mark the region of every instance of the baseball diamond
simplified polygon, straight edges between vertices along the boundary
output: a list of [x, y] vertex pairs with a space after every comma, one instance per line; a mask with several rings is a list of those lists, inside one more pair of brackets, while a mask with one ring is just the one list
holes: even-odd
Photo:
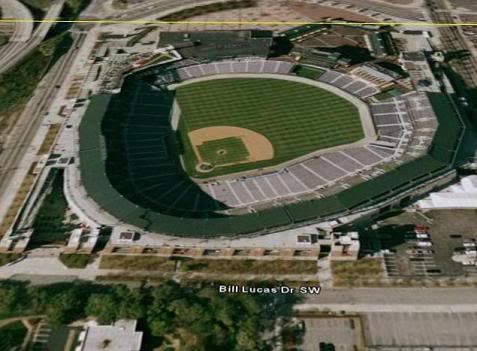
[[197, 146], [200, 157], [203, 161], [209, 162], [215, 165], [225, 165], [231, 163], [239, 163], [247, 160], [249, 154], [244, 144], [240, 138], [235, 137], [226, 138], [207, 141], [202, 144]]
[[[184, 147], [183, 158], [186, 171], [193, 177], [200, 178], [216, 176], [272, 166], [291, 160], [318, 150], [355, 142], [364, 137], [358, 109], [352, 103], [329, 91], [299, 82], [267, 78], [229, 78], [204, 81], [177, 87], [176, 97], [181, 110], [179, 125], [179, 134]], [[239, 149], [219, 156], [215, 156], [211, 163], [218, 166], [206, 173], [197, 171], [197, 164], [210, 157], [204, 155], [204, 145], [197, 148], [197, 142], [192, 140], [195, 131], [218, 126], [230, 126], [249, 130], [268, 140], [273, 148], [273, 157], [254, 157], [247, 159]], [[201, 137], [200, 145], [208, 140], [224, 139], [232, 135], [224, 129], [222, 133], [215, 129], [213, 135]], [[249, 153], [254, 152], [261, 153], [261, 148], [256, 145], [253, 149], [249, 148]], [[240, 148], [236, 141], [236, 147]]]
[[190, 167], [195, 167], [195, 171], [202, 173], [210, 173], [217, 167], [224, 167], [242, 163], [269, 160], [273, 158], [274, 153], [273, 146], [269, 140], [262, 135], [251, 130], [237, 127], [223, 126], [215, 126], [198, 129], [188, 133], [189, 138], [194, 152], [194, 158], [189, 158], [188, 161], [195, 160], [197, 164], [190, 162], [184, 165], [193, 171]]

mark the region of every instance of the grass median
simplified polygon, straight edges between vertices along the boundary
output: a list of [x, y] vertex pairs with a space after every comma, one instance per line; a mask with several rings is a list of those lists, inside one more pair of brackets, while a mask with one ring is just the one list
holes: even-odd
[[100, 269], [114, 269], [130, 271], [148, 271], [171, 272], [175, 271], [176, 262], [180, 261], [177, 266], [179, 272], [201, 273], [214, 274], [244, 274], [259, 275], [263, 274], [314, 275], [318, 270], [316, 260], [262, 260], [240, 259], [203, 259], [181, 258], [173, 258], [149, 255], [128, 255], [113, 254], [101, 256]]
[[95, 257], [94, 255], [86, 254], [60, 254], [59, 258], [62, 263], [67, 267], [69, 268], [80, 269], [87, 267], [86, 266], [94, 261]]
[[101, 258], [99, 269], [116, 269], [120, 270], [143, 271], [149, 271], [172, 272], [175, 270], [176, 261], [168, 257], [150, 256], [121, 255], [120, 255], [103, 255]]
[[340, 287], [363, 286], [374, 286], [382, 284], [382, 280], [384, 277], [384, 272], [381, 258], [364, 258], [358, 261], [340, 262], [332, 262], [331, 267], [333, 278], [334, 286]]
[[318, 270], [316, 260], [306, 260], [302, 261], [296, 260], [269, 260], [233, 259], [229, 260], [221, 259], [188, 259], [182, 261], [180, 267], [180, 271], [185, 272], [192, 272], [216, 274], [252, 274], [256, 275], [265, 274], [305, 274], [309, 275], [316, 274]]

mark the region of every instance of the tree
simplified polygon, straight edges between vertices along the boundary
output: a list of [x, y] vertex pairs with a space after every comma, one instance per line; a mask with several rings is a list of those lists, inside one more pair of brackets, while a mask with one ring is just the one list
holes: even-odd
[[43, 289], [38, 289], [38, 287], [29, 287], [28, 289], [28, 293], [30, 309], [33, 314], [43, 314], [45, 311], [45, 307], [47, 304], [49, 299], [48, 298], [48, 292]]
[[167, 282], [158, 287], [150, 288], [132, 289], [119, 285], [99, 285], [88, 283], [65, 283], [40, 286], [25, 286], [20, 283], [0, 283], [0, 315], [9, 316], [32, 314], [46, 314], [53, 325], [64, 324], [83, 317], [95, 317], [100, 324], [109, 324], [118, 319], [140, 319], [140, 325], [146, 325], [144, 330], [147, 334], [162, 338], [175, 334], [190, 338], [194, 341], [183, 346], [184, 350], [188, 349], [196, 351], [219, 351], [223, 350], [240, 351], [264, 351], [268, 346], [263, 338], [264, 332], [272, 328], [277, 317], [290, 317], [291, 306], [295, 299], [266, 295], [219, 295], [215, 287], [197, 287], [180, 285], [174, 282]]
[[89, 298], [86, 307], [85, 311], [87, 315], [95, 317], [100, 324], [110, 324], [117, 319], [118, 306], [119, 307], [117, 302], [111, 294], [100, 293], [102, 294], [92, 294]]
[[130, 291], [126, 288], [127, 292], [123, 294], [123, 293], [116, 297], [118, 301], [121, 301], [120, 306], [118, 313], [118, 319], [140, 319], [145, 317], [145, 309], [144, 293], [139, 289], [135, 289]]
[[214, 347], [219, 350], [224, 349], [224, 346], [226, 346], [231, 343], [230, 342], [230, 336], [226, 329], [224, 327], [217, 323], [215, 323], [209, 328], [210, 330], [209, 340], [207, 341], [213, 343], [213, 347], [212, 345], [207, 345], [206, 349], [209, 350], [213, 349]]
[[11, 315], [14, 311], [18, 310], [19, 298], [20, 292], [18, 287], [11, 285], [13, 286], [8, 286], [0, 288], [0, 315]]
[[164, 311], [157, 312], [148, 316], [148, 322], [152, 335], [157, 336], [163, 336], [167, 334], [172, 333], [176, 328], [175, 317], [173, 313], [164, 310]]
[[246, 330], [242, 329], [238, 331], [236, 338], [236, 347], [235, 347], [237, 351], [254, 351], [259, 350], [258, 348], [256, 335], [253, 334], [255, 333], [250, 333]]
[[205, 308], [207, 301], [203, 301], [203, 303], [193, 302], [189, 302], [189, 300], [183, 299], [178, 300], [174, 301], [170, 304], [170, 309], [175, 315], [176, 320], [177, 324], [185, 328], [192, 328], [196, 329], [200, 327], [204, 327], [208, 328], [207, 325], [211, 322], [211, 317]]
[[63, 324], [68, 323], [83, 317], [83, 310], [80, 298], [78, 298], [73, 290], [68, 290], [55, 296], [49, 301], [46, 310], [46, 314], [50, 323], [54, 326], [58, 327]]

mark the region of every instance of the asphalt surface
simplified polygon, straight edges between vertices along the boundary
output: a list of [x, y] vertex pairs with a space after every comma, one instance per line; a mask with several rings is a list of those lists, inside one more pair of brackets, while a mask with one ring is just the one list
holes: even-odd
[[[32, 15], [27, 7], [17, 0], [2, 0], [0, 7], [2, 11], [2, 19], [19, 19], [32, 20]], [[20, 42], [24, 42], [30, 39], [33, 29], [33, 22], [18, 22], [14, 24], [15, 29], [13, 34], [9, 39], [10, 43]]]
[[310, 304], [327, 304], [336, 303], [354, 305], [372, 304], [379, 305], [469, 305], [473, 304], [477, 305], [477, 288], [374, 288], [328, 289], [323, 288], [319, 295], [305, 295], [305, 303]]
[[369, 0], [340, 0], [339, 3], [354, 5], [373, 11], [387, 15], [391, 16], [410, 20], [414, 21], [423, 20], [423, 14], [420, 8], [406, 8], [395, 6], [391, 4], [379, 3]]
[[477, 313], [474, 311], [470, 312], [464, 311], [456, 313], [454, 312], [440, 312], [436, 311], [423, 313], [402, 311], [390, 313], [382, 312], [365, 313], [364, 326], [367, 346], [373, 345], [378, 347], [382, 345], [400, 347], [417, 347], [425, 345], [429, 351], [430, 347], [440, 347], [450, 349], [454, 346], [454, 350], [461, 346], [461, 351], [466, 347], [470, 350], [477, 344], [477, 333], [474, 332], [477, 328]]
[[[7, 61], [7, 59], [19, 51], [31, 37], [33, 30], [33, 22], [18, 22], [14, 24], [14, 31], [7, 44], [0, 47], [0, 74], [6, 70], [3, 66]], [[4, 0], [0, 5], [0, 7], [3, 13], [3, 19], [20, 19], [33, 20], [32, 15], [28, 9], [20, 2], [16, 0]]]
[[[61, 83], [75, 56], [71, 54], [78, 44], [78, 40], [83, 40], [83, 36], [76, 37], [71, 50], [61, 59], [59, 64], [47, 76], [42, 83], [44, 87], [36, 90], [19, 119], [4, 143], [2, 153], [0, 153], [0, 193], [4, 192], [5, 188], [10, 183], [13, 172], [20, 162], [24, 154], [30, 145], [40, 123], [42, 114], [52, 100], [56, 91], [56, 84]], [[39, 25], [31, 39], [24, 43], [19, 41], [15, 47], [0, 57], [0, 73], [6, 71], [23, 58], [37, 46], [39, 45], [46, 35], [52, 24], [44, 22]], [[56, 19], [59, 15], [64, 4], [65, 0], [57, 0], [51, 7], [45, 18]]]
[[[41, 22], [36, 29], [31, 37], [26, 41], [19, 41], [11, 42], [12, 45], [8, 45], [4, 50], [0, 51], [0, 74], [5, 72], [14, 66], [23, 59], [44, 40], [48, 32], [54, 23], [50, 22]], [[56, 0], [50, 7], [44, 18], [46, 20], [56, 20], [60, 14], [66, 0]]]
[[[171, 11], [179, 10], [183, 8], [195, 7], [200, 5], [224, 2], [221, 0], [163, 0], [156, 4], [138, 7], [121, 13], [116, 15], [108, 16], [103, 19], [113, 20], [114, 19], [131, 20], [138, 19], [151, 16], [158, 14], [162, 15], [166, 14]], [[93, 14], [88, 13], [84, 15], [82, 17], [83, 19], [85, 17], [92, 18], [98, 17]]]
[[318, 310], [339, 313], [343, 311], [359, 313], [375, 313], [379, 312], [394, 313], [463, 313], [471, 312], [477, 313], [477, 288], [366, 288], [344, 289], [332, 289], [322, 288], [320, 295], [303, 295], [303, 301], [299, 302], [295, 309], [302, 311], [313, 311]]
[[16, 126], [9, 137], [3, 151], [0, 155], [0, 164], [2, 168], [0, 170], [0, 194], [4, 192], [5, 188], [10, 184], [12, 175], [29, 147], [33, 138], [35, 135], [44, 115], [56, 94], [57, 90], [57, 85], [62, 83], [68, 72], [78, 50], [85, 38], [85, 34], [73, 34], [74, 41], [70, 50], [56, 65], [45, 78], [42, 83], [42, 88], [38, 89], [23, 112]]
[[[132, 20], [155, 15], [157, 13], [165, 14], [170, 11], [177, 10], [184, 8], [193, 7], [204, 4], [224, 2], [220, 0], [207, 0], [203, 1], [193, 0], [163, 0], [153, 4], [147, 4], [143, 6], [136, 6], [130, 10], [120, 11], [113, 15], [103, 17], [101, 13], [96, 14], [91, 11], [86, 11], [82, 16], [83, 19], [117, 19]], [[339, 0], [340, 4], [347, 4], [356, 6], [360, 8], [367, 8], [368, 10], [377, 12], [390, 16], [414, 21], [423, 19], [422, 11], [418, 8], [408, 8], [397, 6], [391, 4], [379, 3], [368, 0]], [[321, 4], [325, 5], [333, 1], [327, 0], [315, 0], [313, 1], [302, 1], [304, 2]]]

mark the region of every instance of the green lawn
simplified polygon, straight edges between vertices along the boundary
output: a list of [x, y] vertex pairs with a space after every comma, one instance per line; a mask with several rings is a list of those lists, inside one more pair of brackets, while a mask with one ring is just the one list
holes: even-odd
[[65, 223], [65, 217], [67, 209], [67, 203], [63, 191], [63, 174], [61, 170], [55, 177], [52, 184], [51, 191], [45, 198], [42, 204], [33, 224], [34, 232], [30, 244], [35, 247], [43, 245], [58, 244], [63, 244], [65, 243], [74, 227], [73, 225]]
[[213, 165], [218, 165], [230, 163], [234, 163], [246, 160], [249, 154], [241, 139], [236, 137], [232, 137], [221, 139], [208, 141], [198, 146], [198, 151], [204, 162], [210, 163]]
[[[326, 90], [302, 83], [269, 78], [231, 78], [211, 80], [183, 86], [177, 89], [176, 96], [182, 112], [178, 133], [182, 146], [184, 162], [188, 173], [195, 177], [208, 177], [271, 166], [290, 160], [317, 150], [354, 142], [364, 137], [358, 110], [352, 103]], [[195, 171], [197, 161], [187, 135], [190, 131], [211, 126], [232, 126], [250, 129], [263, 135], [273, 143], [275, 157], [270, 160], [222, 167], [203, 175]]]

